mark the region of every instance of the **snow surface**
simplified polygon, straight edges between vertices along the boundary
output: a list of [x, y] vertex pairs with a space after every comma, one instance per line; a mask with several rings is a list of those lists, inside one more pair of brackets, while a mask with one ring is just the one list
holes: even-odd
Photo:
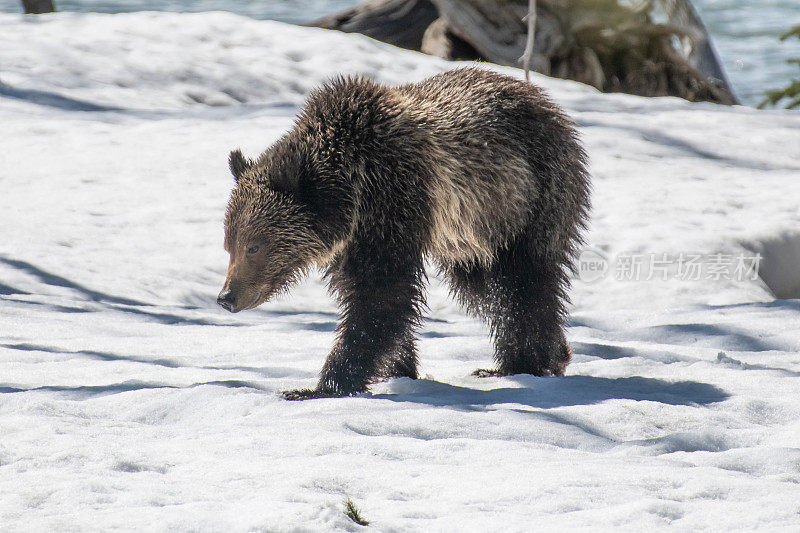
[[491, 347], [484, 324], [463, 315], [432, 272], [428, 318], [419, 334], [423, 379], [385, 381], [361, 397], [289, 403], [278, 397], [283, 389], [312, 386], [334, 336], [337, 310], [315, 275], [281, 299], [233, 316], [213, 304], [228, 263], [222, 244], [222, 215], [231, 185], [226, 156], [236, 146], [255, 156], [289, 127], [306, 93], [333, 73], [358, 73], [389, 83], [418, 80], [456, 65], [354, 36], [217, 13], [188, 15], [140, 13], [122, 15], [0, 16], [0, 496], [0, 529], [7, 531], [89, 530], [294, 531], [362, 530], [343, 514], [343, 500], [351, 497], [376, 531], [684, 530], [798, 531], [800, 519], [800, 301], [772, 296], [800, 297], [800, 114], [601, 94], [578, 84], [534, 76], [577, 121], [593, 163], [594, 209], [589, 241], [597, 254], [762, 254], [761, 279], [684, 281], [680, 279], [617, 282], [612, 271], [602, 281], [575, 281], [569, 339], [576, 354], [565, 378], [473, 378], [470, 371], [490, 365]]

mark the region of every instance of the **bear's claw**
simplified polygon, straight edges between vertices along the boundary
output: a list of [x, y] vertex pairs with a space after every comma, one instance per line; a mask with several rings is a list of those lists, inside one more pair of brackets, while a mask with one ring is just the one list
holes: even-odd
[[340, 396], [330, 391], [314, 389], [297, 389], [295, 390], [283, 391], [282, 394], [285, 399], [289, 401], [297, 401], [322, 398], [331, 398]]
[[498, 370], [494, 369], [476, 369], [471, 375], [481, 378], [494, 377], [501, 377], [507, 375]]

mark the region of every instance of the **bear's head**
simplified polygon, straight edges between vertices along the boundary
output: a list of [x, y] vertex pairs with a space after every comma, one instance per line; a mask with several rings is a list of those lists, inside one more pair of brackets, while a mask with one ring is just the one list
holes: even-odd
[[230, 256], [226, 280], [217, 300], [220, 305], [231, 312], [253, 309], [296, 281], [321, 254], [325, 246], [312, 227], [312, 212], [297, 195], [298, 182], [303, 169], [294, 153], [281, 153], [279, 145], [260, 158], [257, 163], [246, 159], [238, 149], [230, 154], [230, 167], [236, 183], [229, 202], [225, 219], [225, 248]]

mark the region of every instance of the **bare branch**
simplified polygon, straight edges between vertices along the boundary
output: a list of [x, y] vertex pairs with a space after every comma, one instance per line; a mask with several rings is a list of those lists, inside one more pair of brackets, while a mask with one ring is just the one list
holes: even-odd
[[529, 7], [527, 16], [522, 20], [527, 20], [527, 38], [525, 50], [520, 60], [522, 61], [525, 74], [525, 80], [529, 82], [529, 76], [530, 64], [534, 48], [535, 34], [535, 30], [537, 15], [537, 0], [529, 0]]

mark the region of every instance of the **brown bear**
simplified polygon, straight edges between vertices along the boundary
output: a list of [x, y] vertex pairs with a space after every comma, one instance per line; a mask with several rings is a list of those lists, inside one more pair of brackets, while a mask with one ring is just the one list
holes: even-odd
[[337, 78], [311, 94], [293, 128], [253, 162], [237, 151], [230, 153], [230, 167], [236, 181], [225, 217], [225, 248], [230, 254], [229, 272], [217, 302], [231, 313], [254, 308], [289, 286], [313, 265], [320, 265], [343, 310], [336, 343], [327, 359], [316, 388], [283, 393], [288, 400], [348, 395], [364, 392], [373, 380], [395, 376], [417, 377], [416, 331], [423, 314], [426, 257], [436, 265], [466, 309], [488, 321], [495, 346], [496, 370], [475, 372], [479, 375], [562, 375], [571, 355], [564, 333], [566, 291], [589, 208], [589, 181], [585, 155], [572, 122], [537, 86], [503, 75], [474, 68], [451, 70], [418, 83], [389, 87], [361, 78]]

